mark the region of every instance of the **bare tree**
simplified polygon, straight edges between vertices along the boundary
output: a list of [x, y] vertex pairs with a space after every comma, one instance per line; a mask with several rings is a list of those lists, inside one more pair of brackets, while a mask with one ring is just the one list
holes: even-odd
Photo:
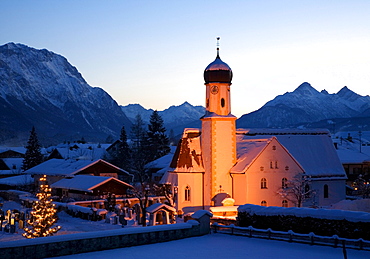
[[309, 200], [313, 200], [313, 196], [314, 196], [316, 192], [311, 187], [311, 181], [310, 177], [304, 174], [296, 174], [291, 180], [287, 179], [285, 183], [283, 182], [282, 181], [282, 185], [278, 191], [278, 194], [283, 198], [293, 203], [296, 207], [300, 207], [304, 204], [303, 203]]

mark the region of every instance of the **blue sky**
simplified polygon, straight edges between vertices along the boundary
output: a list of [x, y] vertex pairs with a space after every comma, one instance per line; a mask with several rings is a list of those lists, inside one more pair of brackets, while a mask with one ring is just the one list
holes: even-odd
[[370, 95], [370, 1], [361, 0], [341, 1], [247, 1], [217, 1], [159, 1], [73, 1], [69, 0], [59, 1], [20, 1], [2, 0], [0, 4], [0, 45], [10, 42], [22, 43], [35, 48], [45, 48], [66, 57], [82, 74], [86, 81], [92, 86], [99, 86], [109, 93], [119, 104], [139, 103], [146, 108], [161, 110], [187, 101], [194, 105], [204, 105], [205, 92], [203, 77], [204, 68], [215, 59], [216, 36], [220, 36], [221, 58], [233, 69], [234, 77], [231, 92], [233, 114], [239, 116], [257, 109], [277, 95], [292, 91], [303, 82], [308, 82], [319, 91], [325, 89], [330, 93], [337, 93], [344, 85], [361, 95]]

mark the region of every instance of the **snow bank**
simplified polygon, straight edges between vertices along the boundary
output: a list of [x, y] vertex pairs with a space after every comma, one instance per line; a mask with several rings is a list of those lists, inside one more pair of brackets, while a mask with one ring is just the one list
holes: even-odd
[[370, 222], [370, 213], [355, 211], [350, 211], [327, 209], [298, 208], [294, 207], [290, 208], [276, 207], [267, 207], [249, 204], [239, 206], [238, 212], [245, 212], [251, 215], [274, 216], [285, 216], [308, 217], [325, 219], [340, 220], [345, 220], [353, 222]]

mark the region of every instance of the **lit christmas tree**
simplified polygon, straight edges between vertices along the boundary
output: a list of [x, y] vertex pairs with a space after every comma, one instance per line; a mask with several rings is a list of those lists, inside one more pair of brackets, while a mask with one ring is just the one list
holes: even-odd
[[52, 203], [51, 194], [51, 189], [48, 184], [46, 180], [46, 175], [42, 176], [40, 179], [39, 192], [36, 196], [38, 197], [38, 201], [35, 201], [33, 205], [33, 210], [31, 211], [32, 217], [26, 223], [30, 226], [25, 229], [25, 233], [22, 235], [27, 238], [31, 238], [51, 236], [62, 228], [59, 226], [52, 227], [57, 219], [55, 204]]

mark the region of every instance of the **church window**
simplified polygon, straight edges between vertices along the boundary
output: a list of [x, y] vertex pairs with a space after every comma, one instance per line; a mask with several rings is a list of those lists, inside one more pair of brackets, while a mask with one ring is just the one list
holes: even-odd
[[206, 104], [207, 109], [209, 106], [209, 99], [207, 99]]
[[260, 171], [264, 171], [264, 167], [262, 165], [260, 168]]
[[225, 105], [225, 99], [223, 98], [221, 98], [221, 106], [224, 107]]
[[188, 186], [186, 186], [185, 191], [185, 201], [190, 201], [190, 187]]
[[262, 178], [261, 181], [261, 189], [267, 189], [267, 182], [266, 178]]
[[261, 206], [267, 206], [267, 202], [264, 200], [261, 201]]
[[325, 184], [324, 187], [324, 198], [329, 198], [329, 188], [327, 184]]
[[274, 162], [270, 161], [270, 168], [273, 169], [273, 163]]
[[286, 189], [288, 186], [288, 182], [287, 178], [282, 178], [282, 189]]
[[272, 150], [276, 150], [276, 146], [274, 146], [276, 145], [272, 146]]
[[275, 161], [275, 169], [278, 169], [278, 161]]
[[282, 207], [288, 207], [288, 201], [287, 200], [283, 200], [282, 203]]
[[289, 166], [286, 166], [285, 169], [287, 172], [289, 170]]

